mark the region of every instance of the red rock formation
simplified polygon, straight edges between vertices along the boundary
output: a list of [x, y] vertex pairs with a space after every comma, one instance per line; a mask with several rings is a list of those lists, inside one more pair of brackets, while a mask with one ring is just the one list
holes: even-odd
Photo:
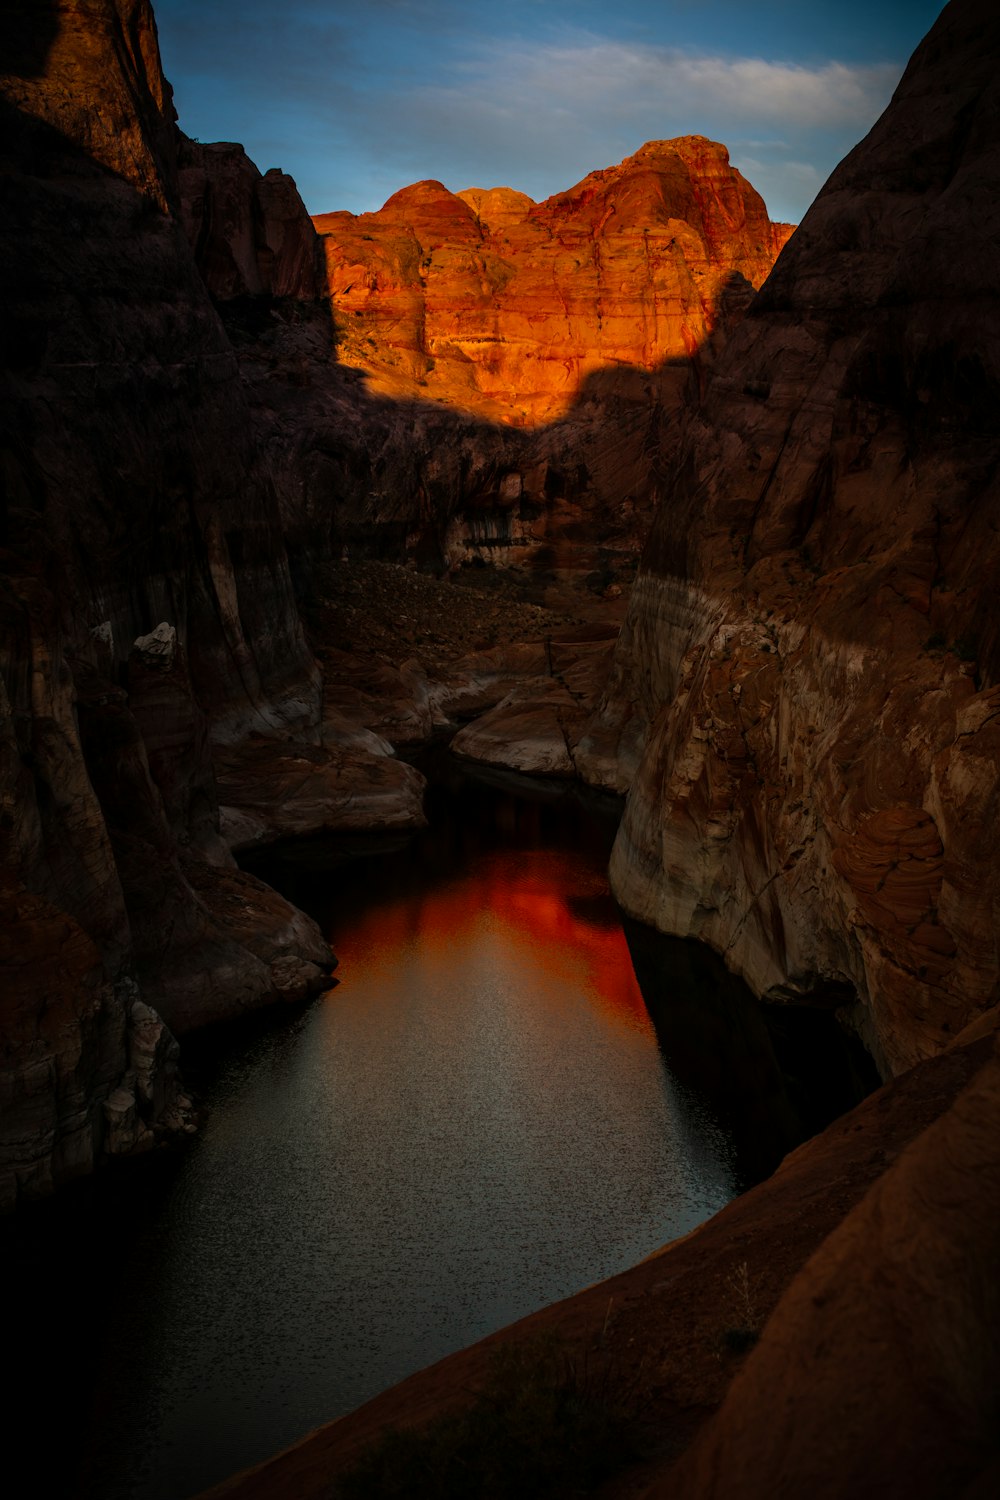
[[[712, 328], [717, 345], [767, 270], [788, 227], [769, 225], [760, 199], [727, 164], [724, 148], [694, 139], [652, 148], [543, 205], [505, 188], [451, 195], [437, 182], [421, 182], [396, 194], [377, 216], [321, 215], [337, 321], [334, 349], [325, 312], [310, 306], [308, 280], [292, 282], [295, 304], [272, 296], [259, 271], [276, 235], [261, 197], [265, 184], [235, 146], [181, 147], [183, 215], [200, 268], [231, 332], [262, 447], [280, 499], [284, 529], [304, 577], [327, 546], [450, 568], [472, 561], [590, 576], [598, 589], [631, 577], [669, 459], [676, 410], [694, 363], [700, 371], [712, 357], [703, 342]], [[306, 258], [298, 231], [289, 237], [300, 263]]]
[[938, 1050], [997, 995], [1000, 870], [997, 853], [1000, 644], [995, 588], [1000, 509], [996, 404], [1000, 389], [1000, 265], [992, 249], [1000, 221], [997, 57], [1000, 35], [994, 7], [972, 1], [951, 5], [913, 59], [887, 113], [830, 179], [721, 357], [699, 410], [691, 415], [636, 589], [605, 710], [592, 724], [584, 755], [591, 779], [634, 785], [612, 866], [616, 892], [628, 911], [666, 930], [707, 940], [762, 994], [844, 1006], [888, 1071]]
[[313, 219], [323, 238], [328, 280], [340, 334], [340, 358], [368, 372], [373, 388], [397, 396], [414, 390], [518, 426], [554, 421], [590, 395], [600, 400], [602, 372], [629, 370], [636, 393], [676, 392], [679, 374], [663, 367], [685, 365], [711, 334], [761, 284], [791, 229], [769, 222], [763, 201], [729, 162], [726, 148], [699, 136], [650, 143], [616, 167], [592, 173], [574, 188], [538, 204], [506, 187], [451, 194], [438, 181], [422, 181], [395, 194], [377, 214], [323, 214]]

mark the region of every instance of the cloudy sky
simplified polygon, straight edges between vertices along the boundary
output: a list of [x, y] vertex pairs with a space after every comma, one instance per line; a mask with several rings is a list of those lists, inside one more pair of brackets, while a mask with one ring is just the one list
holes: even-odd
[[940, 11], [938, 0], [494, 0], [154, 0], [165, 70], [173, 85], [181, 127], [201, 140], [240, 140], [261, 170], [278, 165], [295, 177], [310, 212], [375, 210], [399, 187], [422, 178], [439, 178], [451, 190], [507, 184], [539, 199], [570, 186], [592, 169], [616, 163], [650, 139], [699, 133], [727, 143], [733, 161], [765, 197], [772, 218], [797, 222], [838, 160], [865, 134], [888, 102], [908, 57]]

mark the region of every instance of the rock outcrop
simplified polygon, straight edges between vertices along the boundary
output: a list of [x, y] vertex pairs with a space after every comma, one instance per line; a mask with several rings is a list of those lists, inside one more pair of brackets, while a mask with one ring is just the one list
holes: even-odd
[[[333, 959], [315, 926], [260, 883], [239, 874], [220, 836], [211, 745], [238, 743], [252, 732], [278, 745], [294, 735], [317, 740], [321, 685], [295, 606], [273, 490], [261, 464], [232, 346], [208, 298], [180, 220], [173, 111], [148, 0], [28, 0], [5, 7], [0, 32], [3, 77], [2, 188], [6, 313], [2, 416], [3, 476], [0, 678], [0, 898], [4, 903], [0, 1203], [35, 1193], [181, 1124], [188, 1104], [177, 1088], [177, 1048], [168, 1032], [324, 986]], [[299, 252], [274, 244], [271, 290], [299, 274]], [[289, 190], [266, 179], [257, 191], [274, 221]]]
[[450, 193], [439, 181], [427, 180], [400, 190], [375, 214], [328, 213], [314, 218], [325, 252], [329, 288], [341, 336], [341, 359], [367, 372], [373, 388], [397, 395], [418, 385], [428, 394], [500, 421], [529, 426], [558, 420], [589, 398], [599, 402], [608, 374], [629, 376], [636, 395], [676, 387], [681, 369], [765, 278], [790, 228], [770, 223], [762, 199], [729, 163], [727, 149], [700, 136], [649, 143], [617, 166], [592, 173], [574, 187], [539, 204], [507, 188]]
[[[257, 410], [291, 546], [306, 568], [319, 538], [354, 555], [406, 558], [440, 569], [481, 562], [528, 569], [533, 575], [591, 577], [598, 588], [630, 580], [670, 461], [676, 414], [693, 372], [700, 379], [791, 230], [770, 223], [758, 194], [729, 166], [725, 148], [697, 137], [647, 146], [627, 161], [542, 204], [504, 188], [453, 194], [433, 180], [402, 189], [375, 215], [318, 215], [337, 350], [311, 320], [285, 309], [249, 327], [244, 307], [219, 305], [237, 346], [248, 393]], [[186, 215], [209, 284], [228, 297], [216, 270], [226, 256], [212, 254], [195, 229], [207, 197], [226, 202], [235, 179], [231, 148], [200, 148], [199, 174], [183, 174], [181, 186], [197, 195]], [[253, 217], [247, 206], [225, 217], [235, 227]], [[226, 263], [249, 257], [234, 247]], [[216, 181], [210, 196], [202, 172]]]
[[702, 405], [690, 417], [637, 582], [607, 698], [576, 758], [593, 781], [633, 787], [611, 867], [619, 900], [642, 921], [710, 943], [763, 997], [804, 997], [839, 1008], [889, 1073], [937, 1051], [997, 997], [1000, 882], [997, 843], [1000, 740], [1000, 632], [994, 594], [1000, 524], [996, 409], [1000, 388], [1000, 264], [992, 250], [1000, 224], [999, 27], [991, 6], [953, 3], [913, 58], [886, 114], [831, 177], [711, 373]]
[[306, 581], [321, 560], [347, 547], [354, 556], [406, 559], [440, 570], [481, 562], [593, 579], [598, 589], [631, 579], [672, 448], [676, 412], [693, 372], [700, 380], [791, 230], [768, 221], [763, 201], [729, 164], [725, 147], [695, 137], [650, 144], [618, 167], [592, 174], [575, 188], [540, 205], [507, 188], [453, 194], [432, 180], [402, 189], [375, 215], [319, 215], [313, 242], [293, 184], [277, 172], [260, 175], [238, 145], [180, 142], [179, 179], [183, 219], [199, 268], [231, 338], [298, 577]]
[[202, 144], [179, 134], [178, 181], [182, 219], [206, 287], [213, 297], [223, 302], [240, 297], [292, 298], [308, 303], [323, 296], [321, 260], [318, 243], [293, 179], [274, 167], [262, 175], [238, 143]]
[[925, 1500], [951, 1495], [986, 1496], [995, 1483], [1000, 1463], [1000, 1302], [994, 1274], [1000, 1247], [1000, 1061], [996, 1051], [941, 1118], [922, 1133], [817, 1250], [777, 1304], [759, 1344], [736, 1378], [720, 1411], [670, 1477], [670, 1493], [691, 1500], [809, 1494], [824, 1500], [902, 1493]]

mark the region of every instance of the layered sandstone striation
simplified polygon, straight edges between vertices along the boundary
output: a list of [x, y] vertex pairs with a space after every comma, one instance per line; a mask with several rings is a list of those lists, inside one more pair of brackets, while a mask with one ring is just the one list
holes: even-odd
[[[7, 309], [2, 425], [4, 487], [0, 665], [0, 898], [4, 907], [0, 1202], [35, 1193], [183, 1123], [188, 1105], [177, 1083], [177, 1047], [169, 1032], [325, 986], [333, 959], [315, 926], [274, 893], [237, 871], [220, 833], [213, 750], [255, 734], [270, 743], [319, 738], [320, 682], [295, 606], [273, 489], [261, 462], [233, 348], [210, 302], [181, 224], [173, 111], [147, 0], [49, 0], [5, 7], [2, 24], [3, 238]], [[302, 259], [287, 239], [272, 247], [271, 288], [278, 291]], [[264, 178], [257, 193], [274, 220], [286, 212], [288, 189]]]
[[[431, 180], [396, 193], [377, 215], [320, 215], [318, 246], [287, 178], [272, 171], [262, 178], [237, 145], [181, 142], [179, 182], [183, 220], [200, 270], [230, 336], [297, 574], [305, 581], [330, 553], [386, 557], [453, 571], [470, 563], [520, 567], [540, 576], [577, 576], [602, 588], [630, 580], [670, 460], [677, 410], [693, 373], [700, 379], [790, 230], [770, 223], [760, 197], [729, 165], [725, 148], [697, 137], [646, 146], [636, 156], [541, 205], [507, 188], [453, 194]], [[315, 284], [315, 256], [325, 268], [319, 300]]]
[[592, 173], [576, 186], [539, 204], [506, 187], [453, 193], [431, 179], [400, 190], [375, 214], [330, 213], [313, 218], [322, 238], [330, 291], [341, 337], [341, 358], [366, 372], [375, 388], [397, 394], [418, 384], [430, 397], [465, 406], [490, 418], [526, 426], [557, 420], [588, 400], [600, 402], [603, 388], [626, 377], [638, 395], [677, 385], [677, 367], [687, 363], [765, 278], [790, 228], [770, 223], [762, 199], [729, 163], [727, 149], [700, 136], [647, 144], [618, 166]]
[[1000, 223], [997, 57], [1000, 30], [989, 6], [951, 5], [913, 59], [885, 116], [832, 176], [714, 368], [701, 407], [691, 415], [635, 590], [607, 696], [577, 757], [592, 780], [633, 789], [611, 867], [619, 900], [642, 921], [708, 942], [764, 997], [804, 997], [840, 1008], [889, 1072], [938, 1050], [997, 995], [1000, 874], [997, 858], [1000, 642], [994, 596], [1000, 504], [995, 408], [1000, 387], [1000, 285], [993, 245]]

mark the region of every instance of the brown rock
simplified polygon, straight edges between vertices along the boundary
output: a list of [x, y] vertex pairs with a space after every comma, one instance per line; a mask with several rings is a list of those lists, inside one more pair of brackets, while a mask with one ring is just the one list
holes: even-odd
[[531, 677], [514, 687], [498, 704], [459, 732], [451, 742], [452, 752], [459, 756], [532, 775], [571, 777], [576, 775], [575, 751], [605, 679], [613, 648], [613, 639], [594, 642], [560, 642], [547, 639], [544, 650], [547, 675]]
[[998, 983], [997, 700], [1000, 651], [993, 581], [998, 563], [997, 431], [988, 413], [1000, 388], [997, 261], [990, 248], [998, 226], [996, 59], [1000, 38], [993, 8], [972, 0], [950, 6], [913, 59], [887, 113], [829, 180], [714, 368], [700, 410], [691, 414], [633, 598], [607, 697], [576, 757], [591, 779], [633, 789], [611, 867], [616, 891], [627, 910], [665, 930], [708, 940], [760, 995], [836, 1003], [853, 990], [859, 1003], [844, 1013], [888, 1071], [938, 1050], [996, 996]]
[[218, 754], [218, 794], [222, 805], [222, 830], [231, 848], [237, 850], [312, 831], [417, 828], [425, 825], [422, 807], [423, 778], [414, 768], [386, 754], [376, 756], [363, 751], [271, 741], [258, 738]]
[[241, 145], [227, 143], [201, 144], [179, 136], [178, 179], [183, 222], [207, 288], [217, 299], [252, 296], [314, 300], [321, 294], [321, 264], [317, 243], [293, 179], [274, 167], [262, 176]]
[[946, 1495], [986, 1494], [1000, 1458], [1000, 1298], [994, 1273], [1000, 1251], [1000, 1057], [995, 1055], [943, 1116], [920, 1135], [811, 1258], [775, 1308], [759, 1344], [734, 1382], [718, 1415], [669, 1478], [670, 1494], [700, 1500], [733, 1496], [874, 1497], [894, 1493], [930, 1500]]
[[[278, 898], [247, 903], [261, 932], [253, 942], [210, 911], [191, 876], [200, 869], [205, 885], [225, 879], [203, 861], [230, 859], [219, 837], [210, 743], [256, 733], [318, 735], [319, 679], [297, 616], [269, 473], [262, 467], [233, 349], [207, 295], [181, 225], [173, 111], [148, 0], [53, 0], [5, 7], [0, 25], [4, 262], [8, 304], [0, 407], [5, 483], [0, 715], [0, 879], [5, 905], [0, 1054], [5, 1126], [0, 1174], [3, 1201], [44, 1191], [113, 1152], [136, 1149], [185, 1122], [168, 1020], [191, 1025], [276, 999], [289, 990], [285, 969], [270, 966], [285, 951], [322, 970], [332, 959], [314, 926]], [[284, 234], [296, 214], [290, 186], [275, 178], [256, 181], [272, 293], [290, 296], [305, 275], [312, 232]]]

